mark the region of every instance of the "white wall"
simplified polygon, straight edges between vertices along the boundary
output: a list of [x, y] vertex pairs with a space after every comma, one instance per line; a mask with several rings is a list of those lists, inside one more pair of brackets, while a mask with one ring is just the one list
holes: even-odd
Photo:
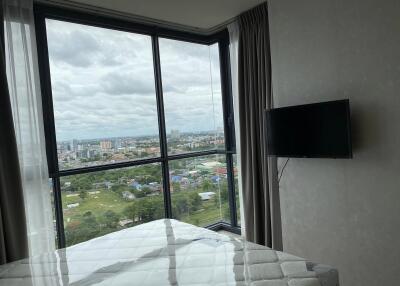
[[104, 0], [35, 0], [41, 2], [46, 2], [79, 6], [83, 4], [88, 5], [92, 7], [103, 8], [126, 14], [153, 19], [190, 27], [205, 33], [233, 18], [245, 11], [264, 2], [265, 0], [199, 0], [111, 0], [106, 1]]
[[346, 98], [350, 99], [352, 112], [354, 148], [354, 160], [315, 159], [291, 159], [280, 184], [284, 245], [284, 250], [319, 262], [337, 266], [343, 286], [400, 285], [400, 0], [270, 0], [270, 20], [274, 93], [276, 106], [282, 106]]

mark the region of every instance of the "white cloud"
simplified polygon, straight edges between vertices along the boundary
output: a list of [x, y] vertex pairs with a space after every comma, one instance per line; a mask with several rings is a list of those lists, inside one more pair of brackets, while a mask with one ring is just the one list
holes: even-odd
[[[149, 36], [74, 24], [47, 19], [47, 31], [56, 126], [58, 140], [82, 139], [127, 136], [158, 135], [158, 123], [151, 42]], [[184, 132], [207, 131], [223, 126], [222, 116], [218, 54], [218, 46], [206, 46], [170, 40], [160, 39], [160, 47], [163, 85], [167, 130], [178, 129]]]

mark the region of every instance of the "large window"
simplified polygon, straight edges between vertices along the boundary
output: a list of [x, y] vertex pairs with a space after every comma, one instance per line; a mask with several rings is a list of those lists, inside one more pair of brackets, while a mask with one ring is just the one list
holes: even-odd
[[178, 154], [188, 152], [216, 149], [224, 149], [224, 125], [222, 107], [218, 43], [209, 46], [167, 39], [160, 39], [160, 49], [161, 67], [164, 91], [164, 104], [169, 154]]
[[55, 128], [57, 141], [58, 163], [60, 170], [100, 165], [143, 158], [160, 157], [160, 146], [158, 132], [156, 93], [155, 89], [151, 37], [149, 36], [53, 20], [46, 20], [47, 35], [54, 111]]
[[118, 230], [165, 217], [173, 218], [203, 227], [224, 228], [238, 231], [237, 202], [235, 193], [234, 138], [232, 107], [229, 85], [227, 36], [224, 32], [209, 37], [148, 27], [125, 22], [64, 11], [43, 6], [36, 6], [36, 21], [46, 134], [48, 162], [53, 188], [58, 247], [68, 246]]
[[230, 218], [228, 200], [228, 188], [226, 172], [226, 158], [222, 155], [211, 155], [207, 156], [203, 156], [170, 161], [170, 171], [172, 211], [172, 217], [182, 221], [201, 226], [205, 226], [222, 221], [230, 222]]

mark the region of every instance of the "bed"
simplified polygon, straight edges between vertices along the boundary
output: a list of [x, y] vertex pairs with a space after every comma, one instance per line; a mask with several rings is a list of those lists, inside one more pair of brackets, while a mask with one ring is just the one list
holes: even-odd
[[290, 286], [338, 286], [338, 272], [331, 267], [306, 261], [305, 259], [236, 238], [175, 220], [169, 219], [162, 219], [116, 232], [47, 254], [0, 266], [0, 285], [9, 286], [57, 286], [74, 285], [78, 286], [95, 285], [120, 286], [131, 285], [219, 285]]

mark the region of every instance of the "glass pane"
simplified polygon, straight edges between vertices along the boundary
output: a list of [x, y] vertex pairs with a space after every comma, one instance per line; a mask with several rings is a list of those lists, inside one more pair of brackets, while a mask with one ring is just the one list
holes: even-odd
[[50, 195], [52, 207], [52, 211], [53, 225], [55, 237], [55, 241], [54, 242], [57, 249], [58, 246], [58, 239], [57, 224], [56, 219], [55, 204], [54, 195], [53, 184], [53, 180], [51, 177], [48, 181], [48, 184]]
[[239, 226], [241, 225], [240, 208], [239, 190], [238, 173], [238, 164], [237, 155], [235, 154], [233, 154], [233, 159], [234, 175], [235, 193], [237, 218], [237, 221]]
[[199, 226], [206, 226], [224, 220], [229, 219], [228, 190], [226, 174], [226, 162], [225, 155], [213, 155], [207, 156], [174, 160], [169, 162], [171, 190], [171, 195], [173, 218]]
[[160, 164], [149, 164], [147, 165], [104, 171], [69, 176], [61, 178], [61, 184], [65, 233], [67, 246], [71, 245], [97, 237], [132, 226], [147, 222], [164, 217], [163, 192], [161, 172], [161, 168]]
[[142, 35], [95, 27], [47, 19], [46, 23], [56, 132], [59, 165], [60, 169], [76, 168], [160, 156], [157, 111], [153, 66], [151, 37]]
[[210, 46], [166, 39], [160, 39], [160, 54], [163, 85], [166, 126], [169, 154], [176, 154], [188, 152], [224, 148], [224, 137], [219, 58], [218, 43]]

